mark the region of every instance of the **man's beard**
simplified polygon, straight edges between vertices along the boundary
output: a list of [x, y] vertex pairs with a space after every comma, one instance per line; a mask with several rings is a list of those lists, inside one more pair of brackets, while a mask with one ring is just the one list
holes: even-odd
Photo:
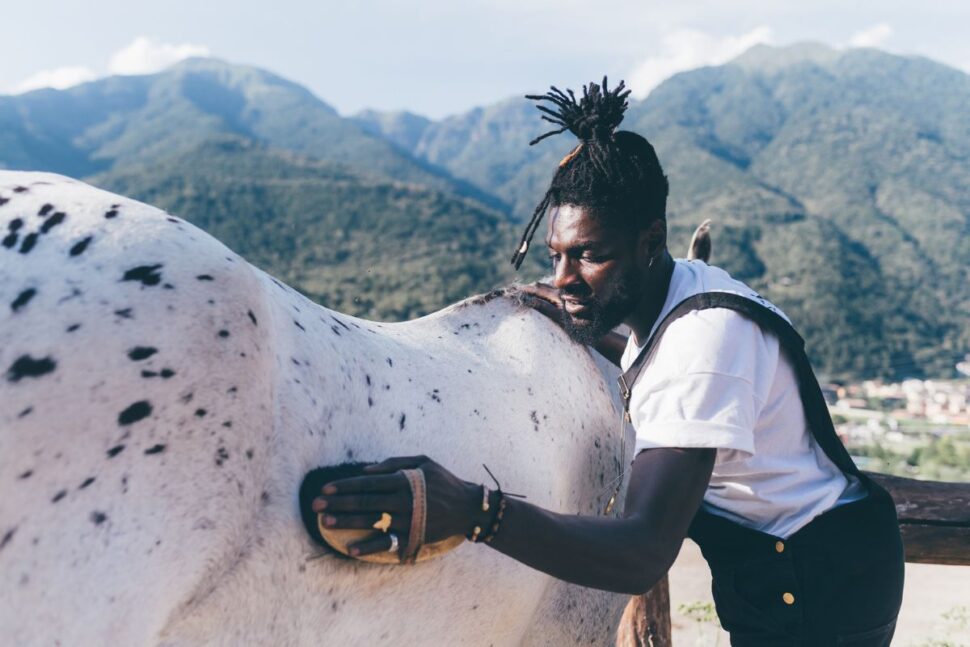
[[[581, 299], [586, 307], [581, 318], [574, 317], [568, 313], [563, 302], [560, 303], [563, 328], [574, 341], [586, 345], [593, 345], [625, 319], [632, 311], [640, 295], [640, 283], [638, 275], [633, 271], [621, 278], [613, 294], [605, 302], [591, 296], [576, 294], [571, 295]], [[560, 296], [566, 296], [569, 292], [561, 291]]]

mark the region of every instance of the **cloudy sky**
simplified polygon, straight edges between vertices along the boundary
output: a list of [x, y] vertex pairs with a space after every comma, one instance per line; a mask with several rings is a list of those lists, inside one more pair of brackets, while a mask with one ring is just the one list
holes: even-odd
[[265, 68], [304, 85], [346, 115], [364, 108], [406, 109], [437, 118], [528, 91], [542, 91], [550, 84], [576, 86], [607, 73], [615, 79], [625, 78], [637, 96], [644, 96], [658, 83], [677, 71], [724, 62], [758, 42], [780, 45], [812, 39], [835, 47], [870, 46], [902, 54], [926, 56], [970, 72], [970, 2], [953, 0], [913, 2], [905, 0], [864, 1], [854, 4], [830, 0], [760, 0], [655, 2], [651, 0], [287, 0], [252, 2], [248, 0], [176, 0], [148, 3], [114, 0], [36, 0], [10, 3], [3, 10], [4, 33], [0, 43], [0, 93], [17, 93], [40, 87], [62, 87], [112, 74], [149, 74], [187, 56], [206, 55]]

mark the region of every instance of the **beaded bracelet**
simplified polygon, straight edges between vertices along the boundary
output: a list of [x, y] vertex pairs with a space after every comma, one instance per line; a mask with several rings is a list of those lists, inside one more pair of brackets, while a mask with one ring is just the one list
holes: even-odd
[[[489, 497], [490, 493], [489, 489], [486, 485], [482, 484], [482, 498], [481, 509], [484, 513], [490, 510]], [[467, 539], [475, 543], [479, 543], [479, 537], [482, 531], [482, 527], [477, 525], [473, 529], [470, 535], [466, 535]]]
[[502, 496], [499, 502], [498, 511], [494, 520], [491, 526], [490, 531], [482, 540], [486, 543], [491, 543], [494, 538], [498, 533], [504, 516], [507, 502], [506, 498]]

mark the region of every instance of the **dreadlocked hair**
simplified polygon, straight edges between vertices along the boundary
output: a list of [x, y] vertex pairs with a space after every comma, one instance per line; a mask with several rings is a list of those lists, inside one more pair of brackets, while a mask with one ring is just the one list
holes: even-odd
[[642, 227], [657, 219], [664, 219], [668, 187], [668, 183], [652, 145], [644, 137], [629, 131], [616, 131], [628, 106], [627, 99], [630, 92], [622, 81], [611, 91], [604, 76], [602, 85], [592, 83], [583, 86], [582, 97], [578, 99], [570, 88], [564, 92], [553, 86], [545, 95], [527, 95], [526, 99], [535, 100], [542, 119], [559, 127], [530, 140], [530, 146], [568, 130], [580, 140], [578, 145], [561, 160], [546, 193], [535, 209], [511, 261], [517, 270], [521, 266], [535, 232], [549, 206], [568, 204], [585, 207], [598, 216], [617, 220], [619, 224]]

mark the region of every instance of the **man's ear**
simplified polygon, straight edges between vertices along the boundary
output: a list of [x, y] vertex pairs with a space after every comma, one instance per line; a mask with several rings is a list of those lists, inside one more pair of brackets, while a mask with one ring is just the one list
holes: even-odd
[[644, 260], [655, 257], [660, 251], [666, 247], [666, 241], [667, 233], [665, 220], [660, 219], [652, 221], [644, 228], [639, 231], [638, 238], [638, 257]]

